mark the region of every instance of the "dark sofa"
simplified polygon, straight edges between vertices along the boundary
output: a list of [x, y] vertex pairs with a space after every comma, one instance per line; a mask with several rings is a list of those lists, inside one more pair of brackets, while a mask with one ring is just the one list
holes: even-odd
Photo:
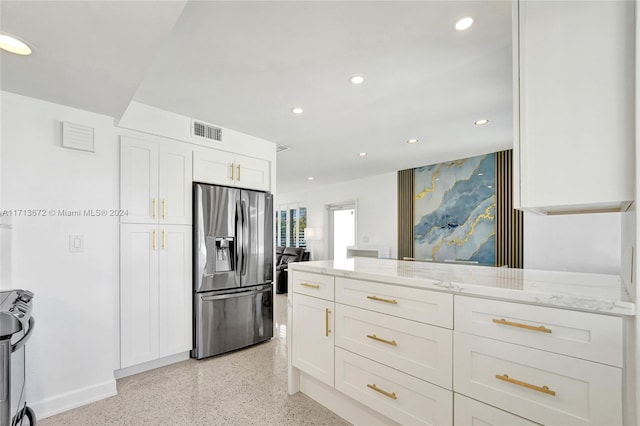
[[294, 262], [309, 261], [310, 253], [303, 248], [293, 247], [282, 247], [278, 246], [276, 249], [276, 293], [280, 294], [288, 292], [288, 276], [287, 271], [288, 263]]

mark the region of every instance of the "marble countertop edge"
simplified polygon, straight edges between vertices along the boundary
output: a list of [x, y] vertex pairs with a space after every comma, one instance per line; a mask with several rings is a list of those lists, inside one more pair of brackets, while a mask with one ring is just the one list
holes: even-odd
[[[558, 282], [552, 278], [559, 276], [580, 281], [583, 277], [597, 278], [597, 274], [574, 273], [559, 273], [552, 271], [532, 271], [535, 279], [518, 278], [501, 277], [492, 276], [505, 273], [504, 268], [484, 267], [480, 274], [474, 274], [473, 267], [463, 267], [448, 265], [435, 267], [430, 271], [429, 266], [419, 265], [415, 271], [400, 271], [404, 274], [414, 272], [412, 276], [398, 275], [398, 269], [391, 263], [379, 263], [387, 268], [375, 268], [377, 259], [366, 259], [360, 269], [356, 261], [336, 266], [329, 266], [330, 261], [303, 262], [290, 264], [290, 269], [298, 271], [327, 274], [339, 277], [389, 283], [406, 287], [438, 291], [467, 296], [472, 296], [573, 310], [621, 316], [635, 316], [635, 303], [631, 302], [621, 280], [616, 284], [615, 276], [603, 275], [603, 285], [585, 284], [578, 282]], [[405, 266], [410, 269], [412, 262], [396, 261], [396, 265]], [[513, 275], [520, 278], [527, 274], [528, 270], [514, 270], [509, 271], [522, 271]], [[482, 284], [468, 282], [477, 278]], [[552, 279], [544, 280], [545, 272]], [[371, 266], [377, 270], [367, 270], [366, 266]], [[457, 275], [456, 279], [450, 279], [449, 275]], [[495, 281], [501, 281], [497, 286]]]

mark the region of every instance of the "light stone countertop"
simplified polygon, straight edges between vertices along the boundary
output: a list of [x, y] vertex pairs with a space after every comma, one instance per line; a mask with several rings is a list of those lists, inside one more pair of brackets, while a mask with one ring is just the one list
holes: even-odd
[[599, 274], [517, 269], [480, 266], [368, 258], [350, 258], [352, 259], [303, 262], [289, 264], [289, 270], [319, 273], [342, 277], [388, 283], [402, 286], [475, 296], [561, 308], [622, 316], [635, 316], [635, 304], [631, 300], [619, 276]]

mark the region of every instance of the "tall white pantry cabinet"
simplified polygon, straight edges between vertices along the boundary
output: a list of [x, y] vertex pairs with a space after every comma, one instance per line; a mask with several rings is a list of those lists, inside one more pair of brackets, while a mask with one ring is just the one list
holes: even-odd
[[188, 144], [166, 141], [158, 142], [122, 136], [121, 141], [121, 208], [125, 213], [121, 216], [120, 235], [121, 276], [120, 281], [120, 301], [121, 369], [190, 350], [192, 346], [192, 258], [192, 150]]

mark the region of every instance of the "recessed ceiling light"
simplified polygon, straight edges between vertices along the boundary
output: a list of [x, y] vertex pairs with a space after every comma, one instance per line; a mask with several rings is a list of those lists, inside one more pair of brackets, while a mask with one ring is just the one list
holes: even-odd
[[410, 139], [406, 141], [408, 142], [406, 143], [410, 144], [414, 144], [418, 142], [418, 139]]
[[476, 126], [480, 126], [485, 125], [489, 123], [489, 120], [487, 119], [482, 119], [474, 122], [474, 123]]
[[308, 180], [312, 181], [315, 179], [313, 178], [315, 177], [311, 176], [307, 178]]
[[350, 83], [354, 85], [359, 85], [363, 83], [364, 81], [364, 77], [360, 75], [355, 75], [350, 78]]
[[359, 155], [357, 156], [363, 157], [367, 156], [367, 153], [365, 152], [361, 152], [357, 154]]
[[297, 114], [295, 115], [300, 115], [305, 111], [302, 108], [298, 107], [295, 107], [291, 109], [292, 113]]
[[32, 49], [28, 45], [12, 36], [5, 34], [0, 34], [0, 49], [16, 54], [25, 56], [32, 54]]
[[467, 29], [471, 27], [473, 23], [473, 18], [469, 17], [465, 17], [457, 21], [455, 25], [455, 29], [459, 31], [462, 31]]

